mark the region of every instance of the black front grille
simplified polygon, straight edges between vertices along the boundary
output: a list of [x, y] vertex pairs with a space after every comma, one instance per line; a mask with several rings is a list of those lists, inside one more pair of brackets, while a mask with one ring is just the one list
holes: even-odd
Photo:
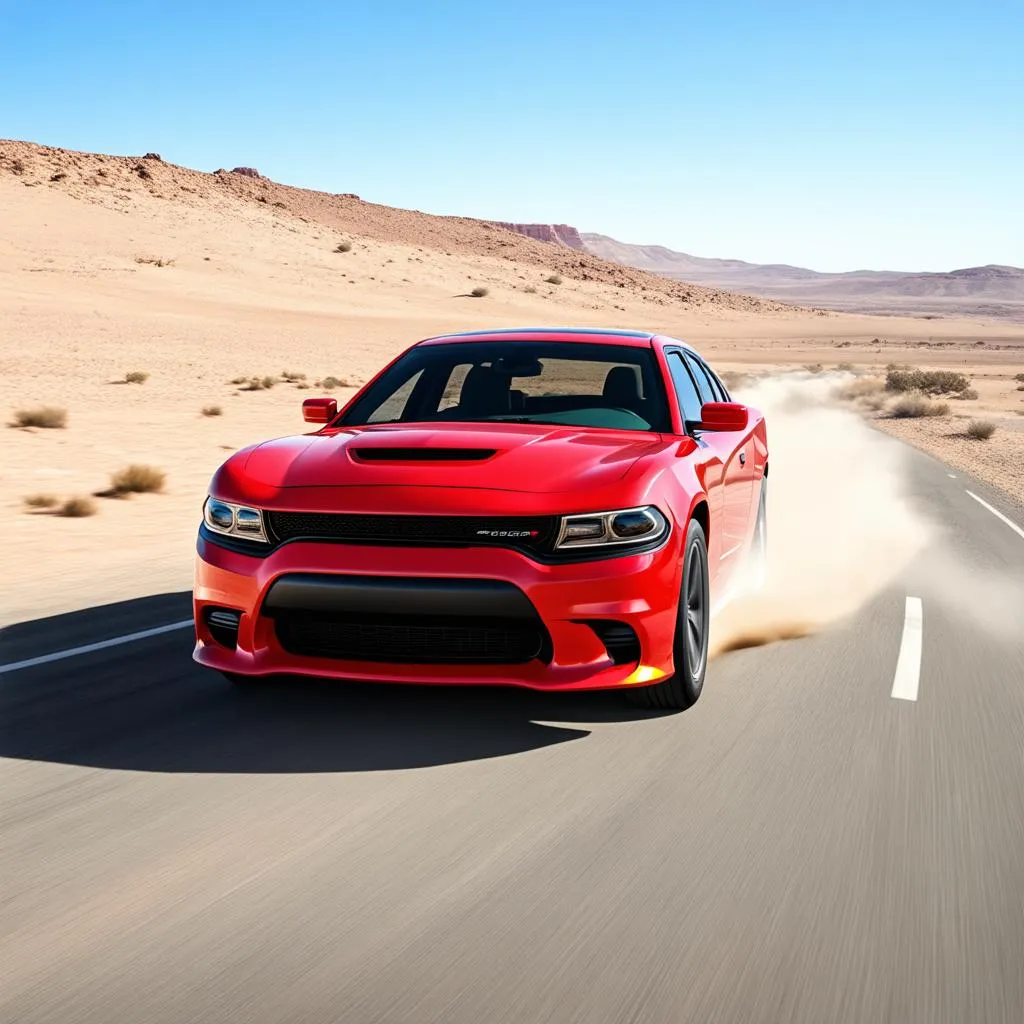
[[389, 545], [394, 544], [459, 547], [484, 545], [519, 548], [536, 551], [547, 550], [554, 537], [558, 519], [550, 516], [433, 516], [290, 512], [272, 511], [266, 514], [270, 532], [276, 540], [312, 539], [338, 542]]
[[299, 612], [276, 617], [276, 628], [279, 641], [286, 651], [295, 655], [333, 659], [403, 664], [521, 664], [543, 655], [549, 641], [540, 623], [511, 621], [433, 620], [416, 617], [375, 616], [353, 617], [321, 617]]

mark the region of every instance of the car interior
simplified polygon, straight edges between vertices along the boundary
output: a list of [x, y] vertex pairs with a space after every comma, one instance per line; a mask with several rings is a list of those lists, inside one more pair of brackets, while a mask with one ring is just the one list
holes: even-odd
[[652, 419], [647, 407], [652, 403], [644, 396], [642, 374], [639, 366], [618, 365], [607, 370], [601, 394], [555, 393], [534, 394], [513, 386], [514, 375], [487, 364], [478, 364], [469, 371], [462, 385], [458, 404], [437, 414], [438, 419], [468, 420], [473, 419], [534, 419], [545, 422], [564, 422], [568, 425], [593, 426], [615, 429], [651, 429]]

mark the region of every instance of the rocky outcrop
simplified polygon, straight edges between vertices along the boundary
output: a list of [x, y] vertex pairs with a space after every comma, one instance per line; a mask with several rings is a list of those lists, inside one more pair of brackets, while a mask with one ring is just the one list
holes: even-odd
[[504, 222], [492, 222], [496, 225], [539, 241], [560, 245], [580, 251], [585, 251], [584, 243], [577, 228], [563, 224], [520, 224]]
[[236, 167], [230, 172], [252, 178], [260, 178], [262, 177], [258, 171], [254, 168], [248, 167]]

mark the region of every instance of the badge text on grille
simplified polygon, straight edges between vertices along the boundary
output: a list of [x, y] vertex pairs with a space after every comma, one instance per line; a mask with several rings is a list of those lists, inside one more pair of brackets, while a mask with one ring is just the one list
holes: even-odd
[[496, 538], [519, 538], [534, 537], [538, 536], [539, 531], [535, 530], [499, 530], [477, 529], [476, 536]]

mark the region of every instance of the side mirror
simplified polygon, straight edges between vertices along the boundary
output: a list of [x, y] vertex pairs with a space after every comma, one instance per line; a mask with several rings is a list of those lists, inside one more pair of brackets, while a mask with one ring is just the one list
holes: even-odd
[[337, 402], [335, 398], [325, 397], [321, 398], [308, 398], [303, 401], [303, 417], [306, 422], [321, 424], [329, 423], [337, 414]]
[[714, 402], [702, 405], [700, 429], [707, 431], [720, 431], [724, 432], [741, 431], [747, 428], [749, 420], [748, 408], [744, 405], [737, 403]]

